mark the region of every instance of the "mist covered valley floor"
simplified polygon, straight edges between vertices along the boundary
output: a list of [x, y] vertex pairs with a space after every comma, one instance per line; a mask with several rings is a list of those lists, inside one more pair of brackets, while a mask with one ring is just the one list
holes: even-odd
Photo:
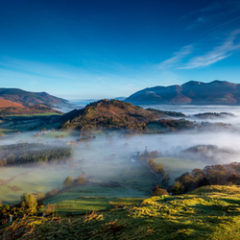
[[[43, 206], [40, 212], [45, 212], [47, 208], [53, 208], [54, 215], [61, 216], [82, 214], [86, 212], [105, 210], [118, 206], [132, 206], [140, 203], [145, 199], [153, 196], [156, 185], [162, 188], [166, 188], [170, 193], [175, 195], [170, 188], [183, 173], [190, 172], [194, 169], [202, 169], [209, 165], [228, 164], [228, 170], [232, 162], [240, 162], [240, 135], [238, 130], [240, 126], [240, 107], [218, 106], [150, 106], [158, 110], [182, 112], [185, 116], [174, 116], [166, 118], [177, 120], [183, 119], [201, 123], [208, 122], [219, 124], [230, 124], [232, 128], [218, 127], [201, 130], [195, 129], [182, 129], [178, 131], [170, 131], [162, 133], [127, 133], [120, 131], [97, 131], [90, 136], [80, 135], [79, 131], [60, 130], [52, 129], [37, 130], [25, 128], [25, 124], [28, 124], [28, 119], [19, 120], [13, 131], [7, 129], [1, 137], [0, 144], [1, 165], [0, 170], [0, 199], [2, 203], [11, 205], [19, 204], [22, 199], [23, 194], [32, 193], [38, 198]], [[163, 180], [163, 172], [167, 177], [167, 185]], [[24, 162], [24, 158], [30, 158], [31, 162]], [[59, 157], [59, 149], [65, 149]], [[20, 131], [16, 132], [16, 127], [20, 126]], [[3, 164], [9, 161], [13, 164]], [[179, 181], [184, 184], [185, 179]], [[31, 119], [33, 126], [35, 120]], [[219, 114], [208, 114], [213, 112]], [[190, 188], [183, 191], [188, 192]]]

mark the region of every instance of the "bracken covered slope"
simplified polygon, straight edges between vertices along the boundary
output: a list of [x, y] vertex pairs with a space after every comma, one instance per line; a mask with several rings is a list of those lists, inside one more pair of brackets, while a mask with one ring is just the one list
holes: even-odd
[[0, 88], [0, 114], [1, 116], [6, 115], [15, 115], [28, 114], [56, 112], [58, 112], [52, 109], [55, 108], [60, 108], [66, 106], [68, 106], [68, 102], [66, 100], [47, 94], [49, 93], [41, 92], [37, 93], [33, 92], [30, 92], [19, 89], [5, 88]]
[[53, 96], [45, 92], [31, 92], [13, 88], [0, 88], [0, 98], [2, 99], [9, 100], [13, 102], [19, 103], [27, 107], [37, 105], [44, 105], [50, 107], [52, 107], [59, 104], [67, 104], [67, 101], [63, 99]]
[[83, 109], [79, 110], [75, 110], [67, 114], [62, 117], [62, 128], [67, 129], [78, 129], [82, 130], [97, 129], [130, 129], [141, 130], [145, 127], [147, 122], [155, 120], [162, 116], [166, 116], [161, 112], [155, 112], [143, 109], [143, 108], [135, 106], [131, 104], [116, 100], [103, 100], [90, 104]]

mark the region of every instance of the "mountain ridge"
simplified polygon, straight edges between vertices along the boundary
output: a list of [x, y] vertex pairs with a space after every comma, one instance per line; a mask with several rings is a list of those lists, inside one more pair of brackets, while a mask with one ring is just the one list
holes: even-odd
[[67, 104], [68, 102], [67, 100], [51, 95], [46, 92], [35, 92], [27, 91], [17, 88], [0, 88], [0, 98], [11, 101], [20, 103], [25, 106], [29, 107], [30, 106], [42, 104], [48, 106], [48, 107], [52, 107], [58, 104]]
[[207, 83], [198, 81], [191, 80], [181, 85], [159, 86], [152, 87], [143, 89], [134, 93], [128, 97], [125, 101], [135, 104], [177, 104], [193, 104], [200, 105], [213, 104], [220, 105], [218, 104], [235, 105], [240, 105], [240, 84], [230, 82], [226, 81], [215, 80], [211, 82]]
[[17, 88], [0, 88], [0, 115], [19, 114], [27, 114], [55, 112], [59, 113], [54, 109], [64, 107], [70, 105], [67, 100], [60, 98], [56, 97], [45, 92], [33, 92], [27, 91]]

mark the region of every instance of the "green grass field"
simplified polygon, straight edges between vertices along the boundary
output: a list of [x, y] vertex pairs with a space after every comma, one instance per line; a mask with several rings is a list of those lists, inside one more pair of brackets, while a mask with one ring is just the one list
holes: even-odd
[[27, 167], [21, 167], [23, 168], [15, 167], [4, 167], [0, 168], [0, 200], [4, 203], [9, 203], [11, 204], [18, 203], [23, 193], [45, 193], [55, 188], [61, 188], [64, 180], [68, 175], [68, 174], [77, 177], [78, 175], [77, 170], [70, 168], [66, 172], [63, 167], [59, 166], [58, 167], [54, 166], [46, 166], [44, 167], [33, 168]]
[[101, 198], [95, 200], [90, 198], [82, 199], [83, 208], [90, 205], [93, 210], [100, 209], [104, 206], [105, 211], [96, 211], [83, 215], [78, 215], [71, 217], [31, 217], [24, 219], [15, 221], [12, 225], [5, 229], [0, 231], [0, 237], [11, 240], [17, 236], [20, 240], [27, 239], [56, 239], [60, 240], [65, 239], [87, 239], [91, 240], [100, 239], [127, 239], [134, 240], [141, 239], [182, 240], [236, 240], [240, 239], [240, 186], [208, 186], [197, 189], [191, 193], [183, 195], [154, 197], [144, 199], [142, 202], [129, 200], [119, 200], [114, 203], [108, 202]]
[[74, 215], [83, 214], [87, 212], [95, 211], [104, 210], [110, 209], [116, 206], [125, 206], [134, 205], [138, 203], [140, 203], [143, 198], [130, 198], [124, 197], [126, 198], [112, 197], [89, 197], [83, 196], [81, 197], [76, 198], [78, 199], [70, 200], [64, 200], [56, 203], [52, 202], [55, 206], [55, 215], [57, 216]]
[[113, 202], [126, 202], [124, 203], [138, 201], [144, 199], [151, 194], [143, 190], [139, 190], [121, 185], [117, 187], [105, 187], [98, 184], [85, 184], [87, 185], [77, 186], [69, 189], [52, 197], [48, 198], [43, 201], [44, 206], [47, 206], [47, 204], [54, 204], [56, 207], [56, 215], [73, 214], [77, 214], [82, 213], [88, 211], [109, 209], [113, 204]]
[[40, 166], [32, 168], [28, 167], [4, 167], [0, 168], [0, 200], [4, 203], [11, 203], [11, 204], [19, 202], [21, 196], [25, 193], [45, 193], [55, 188], [60, 189], [63, 187], [63, 182], [67, 176], [77, 177], [84, 172], [89, 180], [89, 183], [71, 188], [66, 191], [60, 193], [55, 196], [48, 199], [45, 203], [59, 203], [68, 200], [74, 201], [80, 197], [86, 196], [89, 197], [104, 197], [108, 198], [117, 197], [146, 197], [152, 195], [153, 186], [157, 183], [154, 175], [150, 173], [148, 168], [138, 162], [129, 163], [127, 160], [123, 162], [117, 159], [103, 165], [100, 161], [73, 161], [66, 165]]

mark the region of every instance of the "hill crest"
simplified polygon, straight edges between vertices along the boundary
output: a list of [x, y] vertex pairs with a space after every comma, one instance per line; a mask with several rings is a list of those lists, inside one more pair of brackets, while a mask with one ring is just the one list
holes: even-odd
[[78, 110], [74, 110], [69, 113], [65, 114], [62, 118], [62, 128], [69, 129], [78, 129], [82, 130], [97, 129], [140, 129], [144, 128], [147, 122], [154, 120], [165, 114], [151, 111], [137, 106], [132, 105], [132, 104], [116, 100], [109, 100], [105, 99], [89, 104], [83, 109]]

